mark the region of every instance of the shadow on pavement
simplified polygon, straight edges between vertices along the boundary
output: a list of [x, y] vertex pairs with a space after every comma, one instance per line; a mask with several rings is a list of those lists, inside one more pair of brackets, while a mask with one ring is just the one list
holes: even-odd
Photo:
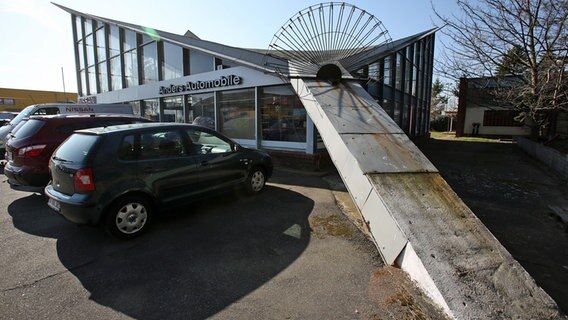
[[35, 195], [16, 200], [7, 208], [15, 227], [29, 234], [57, 239], [57, 253], [61, 262], [81, 283], [90, 293], [91, 300], [134, 318], [143, 319], [204, 319], [215, 314], [261, 286], [294, 262], [306, 248], [310, 240], [309, 217], [315, 202], [301, 194], [269, 185], [264, 193], [258, 196], [240, 198], [236, 195], [216, 197], [197, 205], [185, 207], [161, 217], [147, 234], [131, 241], [122, 242], [111, 239], [98, 228], [75, 226], [47, 209], [45, 198]]
[[416, 144], [434, 164], [448, 183], [492, 233], [537, 282], [557, 303], [564, 313], [568, 314], [568, 239], [568, 235], [552, 216], [549, 206], [568, 206], [568, 186], [544, 165], [525, 154], [512, 143], [488, 143], [430, 139]]

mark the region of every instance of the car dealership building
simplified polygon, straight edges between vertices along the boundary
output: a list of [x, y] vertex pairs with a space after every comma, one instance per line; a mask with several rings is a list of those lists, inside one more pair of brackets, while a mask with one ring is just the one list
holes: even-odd
[[[200, 39], [190, 31], [183, 35], [174, 34], [124, 22], [83, 13], [58, 5], [57, 6], [71, 14], [79, 100], [88, 103], [130, 103], [137, 114], [159, 121], [195, 123], [211, 127], [227, 135], [244, 146], [311, 155], [325, 149], [316, 129], [288, 80], [269, 67], [267, 51], [238, 48]], [[401, 39], [389, 42], [373, 48], [372, 55], [355, 63], [349, 73], [360, 80], [366, 89], [404, 131], [410, 138], [428, 134], [435, 28]]]

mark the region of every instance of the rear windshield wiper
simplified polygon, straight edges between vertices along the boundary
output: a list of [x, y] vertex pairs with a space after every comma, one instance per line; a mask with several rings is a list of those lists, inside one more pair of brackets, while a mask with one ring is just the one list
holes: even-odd
[[52, 159], [55, 160], [62, 162], [72, 162], [69, 160], [65, 160], [67, 159], [60, 158], [56, 156], [53, 156]]

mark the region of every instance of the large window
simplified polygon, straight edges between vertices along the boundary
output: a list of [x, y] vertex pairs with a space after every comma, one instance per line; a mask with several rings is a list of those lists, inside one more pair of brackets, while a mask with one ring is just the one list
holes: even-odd
[[162, 122], [173, 122], [184, 123], [183, 100], [182, 96], [178, 96], [176, 97], [172, 97], [164, 98], [164, 106]]
[[85, 35], [88, 35], [92, 33], [93, 29], [93, 24], [91, 19], [85, 19], [83, 20], [84, 26], [84, 31]]
[[157, 43], [154, 41], [141, 46], [142, 62], [143, 62], [142, 71], [142, 84], [145, 84], [158, 82], [158, 70], [157, 47]]
[[92, 34], [88, 36], [87, 36], [85, 40], [86, 48], [85, 47], [87, 59], [87, 64], [88, 66], [92, 66], [95, 62], [94, 45], [93, 35]]
[[273, 87], [265, 87], [261, 89], [261, 100], [262, 136], [263, 140], [278, 141], [301, 142], [306, 142], [306, 112], [296, 95], [289, 86], [277, 86]]
[[382, 65], [378, 62], [374, 62], [376, 63], [371, 63], [368, 67], [368, 76], [370, 81], [367, 84], [367, 91], [377, 100], [380, 95], [379, 91], [382, 87], [381, 83], [382, 81], [381, 69]]
[[124, 76], [126, 80], [126, 87], [134, 87], [139, 84], [138, 79], [138, 68], [136, 40], [136, 33], [129, 30], [125, 30], [124, 37]]
[[395, 68], [396, 72], [395, 79], [395, 88], [398, 90], [402, 90], [402, 86], [403, 68], [403, 57], [402, 55], [399, 51], [396, 55], [396, 64]]
[[205, 93], [201, 94], [190, 95], [186, 96], [186, 102], [188, 107], [189, 113], [189, 120], [194, 124], [208, 127], [215, 130], [215, 108], [214, 93]]
[[110, 66], [111, 86], [111, 90], [118, 90], [122, 89], [122, 75], [120, 57], [121, 56], [117, 56], [110, 59]]
[[84, 37], [83, 30], [83, 24], [82, 17], [78, 16], [75, 16], [75, 26], [77, 35], [77, 39], [81, 39]]
[[403, 96], [402, 111], [402, 119], [400, 124], [399, 125], [405, 132], [409, 132], [410, 124], [410, 99], [408, 94], [404, 94]]
[[183, 50], [180, 46], [176, 45], [166, 42], [164, 42], [164, 62], [163, 66], [164, 70], [163, 72], [164, 76], [164, 80], [173, 79], [178, 78], [183, 76]]
[[137, 63], [136, 48], [128, 52], [125, 52], [124, 57], [124, 68], [126, 83], [126, 87], [134, 87], [138, 85], [138, 68]]
[[106, 62], [103, 62], [98, 65], [98, 72], [99, 72], [98, 76], [100, 85], [100, 88], [101, 92], [107, 92], [109, 91], [108, 84], [108, 77], [107, 66]]
[[97, 54], [97, 57], [99, 62], [105, 61], [107, 59], [106, 52], [106, 35], [104, 25], [101, 25], [98, 30], [97, 28], [96, 35], [96, 40], [97, 46], [96, 44], [97, 50], [96, 49]]
[[110, 26], [109, 39], [109, 52], [111, 58], [120, 54], [120, 31], [118, 27], [116, 26]]
[[95, 71], [95, 67], [93, 66], [88, 68], [88, 74], [89, 86], [89, 90], [88, 94], [96, 94], [97, 92], [96, 81], [97, 75]]
[[129, 103], [131, 106], [134, 114], [138, 116], [142, 116], [141, 107], [140, 101], [131, 101], [133, 102], [129, 102]]
[[392, 86], [391, 79], [393, 78], [391, 77], [392, 61], [391, 56], [388, 56], [384, 58], [384, 74], [383, 81], [385, 85], [387, 85]]
[[420, 51], [421, 53], [420, 47], [420, 43], [418, 42], [414, 44], [414, 54], [413, 73], [413, 77], [412, 92], [414, 96], [419, 96], [421, 92], [418, 92], [418, 79], [419, 75], [420, 55]]
[[219, 94], [220, 120], [220, 131], [230, 137], [238, 139], [255, 139], [255, 89], [245, 89], [243, 90], [239, 90], [220, 92]]
[[122, 89], [122, 73], [120, 57], [120, 29], [116, 26], [110, 26], [109, 31], [109, 54], [110, 76], [110, 90], [118, 90]]
[[384, 98], [382, 102], [382, 107], [387, 113], [391, 118], [394, 118], [394, 110], [393, 106], [394, 106], [393, 102], [389, 99], [388, 98]]
[[160, 112], [159, 105], [159, 99], [148, 99], [142, 101], [144, 113], [144, 117], [151, 120], [156, 121], [160, 121], [160, 117], [159, 116]]
[[124, 51], [128, 51], [136, 48], [137, 46], [136, 33], [130, 30], [125, 30], [124, 35], [125, 39], [124, 40]]
[[401, 127], [401, 119], [402, 109], [402, 105], [400, 102], [396, 101], [394, 104], [394, 109], [393, 118], [396, 123]]
[[412, 71], [413, 67], [412, 62], [412, 55], [411, 48], [410, 46], [406, 48], [405, 61], [405, 81], [404, 92], [406, 93], [410, 93], [412, 76]]
[[82, 39], [77, 42], [78, 56], [79, 64], [79, 68], [80, 70], [84, 70], [85, 68], [84, 51], [84, 47], [83, 46], [84, 44]]
[[87, 83], [86, 79], [87, 79], [86, 73], [86, 69], [85, 71], [84, 69], [80, 71], [80, 76], [81, 86], [80, 91], [81, 89], [81, 94], [87, 94]]

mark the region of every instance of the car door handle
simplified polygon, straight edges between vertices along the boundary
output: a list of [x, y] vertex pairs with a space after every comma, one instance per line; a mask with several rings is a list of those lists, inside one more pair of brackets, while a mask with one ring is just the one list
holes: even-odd
[[154, 172], [154, 168], [152, 167], [146, 167], [141, 170], [145, 173], [152, 173]]

